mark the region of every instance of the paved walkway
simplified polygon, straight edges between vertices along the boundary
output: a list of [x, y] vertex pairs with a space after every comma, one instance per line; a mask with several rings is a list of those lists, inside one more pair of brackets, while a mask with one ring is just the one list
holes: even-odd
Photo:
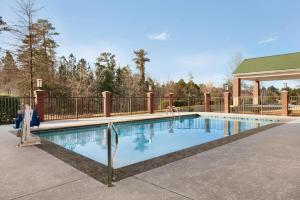
[[120, 199], [129, 200], [134, 199], [138, 200], [183, 199], [228, 199], [232, 200], [255, 199], [276, 199], [280, 200], [287, 199], [300, 200], [300, 120], [267, 130], [251, 136], [196, 155], [117, 182], [114, 187], [108, 188], [104, 185], [36, 147], [15, 148], [19, 139], [8, 132], [13, 129], [9, 125], [0, 126], [0, 200], [12, 199], [25, 200], [25, 199], [48, 200], [73, 199], [71, 200]]

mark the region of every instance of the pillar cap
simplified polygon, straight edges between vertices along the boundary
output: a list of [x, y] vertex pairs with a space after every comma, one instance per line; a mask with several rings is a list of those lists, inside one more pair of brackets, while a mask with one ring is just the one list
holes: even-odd
[[152, 92], [147, 92], [147, 96], [151, 96], [155, 93]]
[[45, 90], [39, 89], [38, 89], [33, 92], [45, 92]]
[[288, 90], [284, 90], [286, 89], [280, 91], [282, 92], [286, 92], [287, 94]]
[[39, 90], [35, 90], [34, 93], [35, 96], [41, 95], [45, 96], [46, 95], [46, 91], [45, 90], [37, 89]]
[[103, 91], [102, 94], [111, 94], [113, 92], [107, 91]]

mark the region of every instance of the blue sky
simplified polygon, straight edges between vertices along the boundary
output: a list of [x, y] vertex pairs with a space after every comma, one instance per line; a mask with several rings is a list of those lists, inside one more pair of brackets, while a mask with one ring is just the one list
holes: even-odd
[[[233, 0], [222, 1], [212, 0], [208, 1], [194, 0], [131, 0], [127, 1], [117, 0], [102, 1], [98, 0], [81, 1], [69, 0], [36, 0], [38, 7], [43, 7], [36, 17], [45, 17], [52, 22], [60, 34], [56, 39], [60, 46], [57, 50], [59, 56], [74, 53], [76, 57], [86, 59], [93, 65], [97, 56], [104, 51], [109, 51], [115, 54], [120, 65], [130, 64], [131, 69], [136, 70], [132, 61], [134, 49], [145, 48], [149, 53], [150, 63], [146, 66], [147, 73], [162, 83], [170, 79], [177, 80], [181, 78], [188, 79], [190, 73], [192, 73], [196, 82], [204, 82], [211, 81], [217, 84], [221, 83], [230, 73], [230, 61], [237, 52], [241, 52], [244, 58], [300, 51], [300, 28], [299, 24], [300, 14], [300, 1], [292, 0], [251, 0], [247, 1]], [[12, 7], [16, 6], [13, 0], [0, 0], [0, 15], [10, 22], [16, 20]], [[299, 83], [291, 82], [292, 86]]]

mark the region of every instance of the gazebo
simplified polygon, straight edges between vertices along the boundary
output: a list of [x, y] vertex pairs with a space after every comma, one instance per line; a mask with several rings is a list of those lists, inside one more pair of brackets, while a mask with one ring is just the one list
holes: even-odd
[[300, 52], [295, 52], [297, 53], [292, 53], [277, 55], [247, 59], [243, 60], [243, 62], [237, 67], [233, 73], [233, 106], [239, 106], [240, 102], [241, 86], [241, 80], [248, 80], [253, 81], [253, 104], [259, 104], [260, 88], [260, 81], [283, 80], [300, 79]]

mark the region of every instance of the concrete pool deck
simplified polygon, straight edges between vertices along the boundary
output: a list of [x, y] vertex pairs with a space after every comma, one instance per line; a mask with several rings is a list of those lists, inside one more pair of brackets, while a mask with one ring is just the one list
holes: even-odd
[[[300, 119], [298, 119], [242, 139], [195, 155], [131, 177], [127, 178], [115, 183], [115, 187], [110, 188], [97, 181], [60, 160], [36, 147], [15, 148], [19, 139], [9, 132], [13, 130], [11, 125], [0, 125], [0, 199], [92, 199], [202, 199], [300, 199]], [[58, 127], [64, 125], [76, 126], [77, 123], [93, 123], [88, 119], [78, 120], [55, 121], [43, 123], [41, 127]], [[131, 118], [138, 118], [143, 115], [131, 116]], [[99, 123], [99, 119], [94, 119], [95, 123]], [[114, 118], [103, 118], [103, 120], [109, 120]], [[124, 116], [115, 118], [127, 118]]]

